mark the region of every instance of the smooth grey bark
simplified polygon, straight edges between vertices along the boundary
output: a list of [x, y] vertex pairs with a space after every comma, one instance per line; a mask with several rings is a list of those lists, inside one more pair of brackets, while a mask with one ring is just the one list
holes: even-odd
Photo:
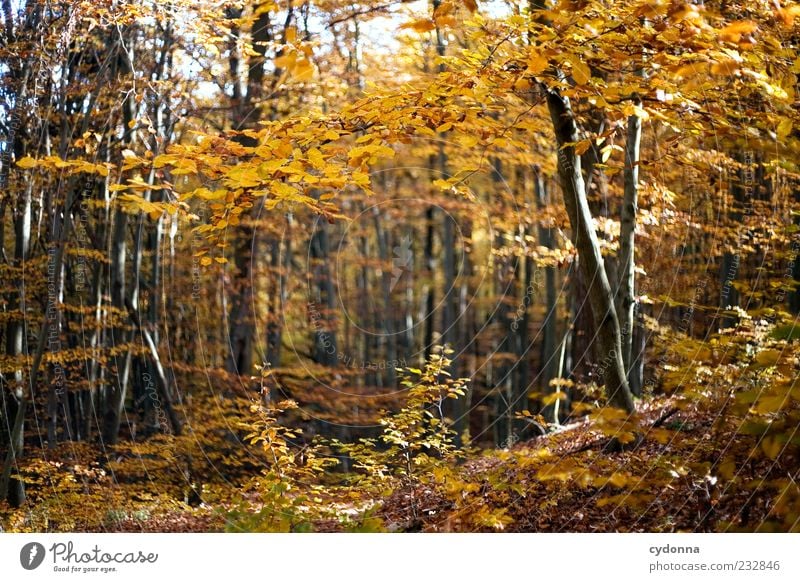
[[576, 121], [568, 99], [554, 89], [545, 89], [547, 93], [547, 103], [554, 129], [558, 150], [558, 170], [565, 206], [570, 222], [573, 241], [578, 252], [581, 269], [585, 276], [590, 305], [592, 309], [598, 350], [603, 356], [601, 363], [606, 392], [609, 403], [630, 413], [635, 409], [624, 368], [621, 343], [621, 333], [612, 290], [608, 279], [589, 207], [582, 173], [580, 156], [576, 155], [574, 147], [567, 144], [579, 141]]
[[[125, 270], [127, 259], [127, 231], [128, 215], [122, 210], [118, 208], [114, 214], [114, 224], [112, 237], [110, 274], [111, 278], [111, 305], [118, 310], [125, 310], [126, 275]], [[124, 353], [118, 353], [114, 358], [116, 373], [115, 381], [111, 387], [104, 431], [105, 442], [112, 444], [117, 443], [122, 411], [126, 399], [131, 361], [131, 356], [129, 350]], [[115, 346], [123, 345], [127, 340], [127, 334], [124, 329], [110, 329], [111, 342]]]
[[[456, 261], [455, 244], [456, 226], [454, 218], [448, 213], [444, 213], [441, 243], [443, 252], [443, 299], [441, 343], [448, 346], [459, 355], [459, 347], [456, 335], [456, 328], [458, 296], [456, 289]], [[456, 434], [455, 440], [456, 446], [461, 446], [463, 435], [468, 426], [468, 419], [467, 398], [448, 400], [447, 412], [453, 423], [453, 428]], [[445, 179], [448, 175], [448, 162], [443, 142], [439, 141], [438, 148], [436, 166], [440, 178]], [[437, 55], [441, 58], [445, 55], [445, 38], [444, 33], [438, 25], [435, 30]], [[456, 376], [459, 365], [458, 358], [454, 358], [448, 371], [452, 376]], [[440, 62], [437, 69], [440, 73], [445, 71], [445, 64]], [[434, 12], [440, 4], [440, 0], [433, 0], [433, 6]]]
[[[24, 403], [26, 399], [23, 369], [15, 369], [13, 376], [12, 394], [7, 397], [5, 393], [5, 386], [0, 387], [3, 391], [3, 403], [2, 418], [4, 425], [2, 431], [5, 436], [7, 429], [7, 438], [3, 444], [7, 446], [9, 453], [18, 456], [22, 452], [24, 444]], [[27, 352], [25, 333], [26, 294], [25, 279], [23, 275], [18, 293], [12, 293], [9, 299], [9, 311], [19, 310], [22, 317], [18, 320], [14, 319], [7, 324], [6, 353], [14, 359]], [[14, 264], [24, 271], [30, 248], [31, 224], [31, 184], [27, 184], [14, 223], [15, 229], [15, 243]], [[5, 467], [0, 480], [0, 499], [12, 498], [16, 505], [21, 504], [25, 497], [24, 487], [21, 481], [10, 479], [10, 472], [7, 477]], [[17, 419], [22, 422], [17, 426]], [[13, 395], [13, 400], [9, 397]]]
[[[556, 268], [548, 265], [545, 269], [545, 320], [543, 324], [541, 352], [542, 369], [540, 373], [541, 377], [540, 385], [543, 392], [548, 394], [554, 391], [551, 381], [559, 376], [559, 356], [557, 336], [557, 320], [558, 314], [556, 280]], [[549, 198], [544, 178], [539, 168], [536, 168], [534, 176], [534, 190], [537, 207], [540, 211], [548, 204]], [[555, 248], [553, 233], [551, 228], [540, 226], [538, 230], [538, 236], [540, 245], [550, 250]], [[552, 403], [544, 408], [543, 414], [548, 421], [557, 422], [557, 407]]]
[[[373, 326], [373, 311], [369, 300], [370, 294], [370, 281], [369, 277], [370, 269], [368, 265], [367, 259], [369, 255], [369, 241], [366, 233], [362, 231], [359, 237], [359, 250], [362, 261], [362, 267], [357, 271], [356, 290], [357, 288], [359, 327], [364, 330], [369, 330], [362, 334], [362, 349], [361, 353], [362, 363], [370, 362], [372, 345], [372, 339], [370, 331]], [[368, 373], [366, 370], [365, 373], [357, 375], [359, 385], [362, 386], [368, 381]], [[364, 209], [362, 206], [361, 210], [363, 213]]]
[[436, 212], [434, 206], [429, 206], [425, 212], [425, 239], [423, 252], [424, 270], [426, 282], [423, 293], [424, 297], [424, 307], [422, 318], [424, 323], [423, 346], [424, 361], [428, 361], [431, 351], [435, 324], [434, 319], [435, 297], [435, 283], [436, 261], [434, 254], [435, 232], [434, 222], [436, 217]]
[[[114, 211], [114, 224], [112, 233], [110, 278], [111, 306], [120, 312], [125, 312], [126, 286], [126, 272], [128, 248], [127, 243], [128, 215], [120, 206]], [[105, 440], [112, 444], [117, 442], [122, 413], [126, 399], [132, 359], [130, 350], [125, 350], [125, 355], [119, 353], [114, 359], [116, 374], [116, 382], [112, 384], [106, 418], [104, 433]], [[132, 144], [133, 136], [130, 125], [136, 116], [136, 104], [130, 95], [123, 104], [123, 119], [125, 130], [122, 141], [127, 145]], [[134, 47], [133, 38], [127, 44], [127, 52], [121, 49], [118, 66], [123, 75], [133, 76]], [[126, 344], [130, 338], [126, 329], [111, 329], [111, 342], [116, 347]]]
[[[628, 375], [632, 369], [632, 353], [635, 307], [635, 239], [636, 217], [638, 206], [638, 182], [641, 136], [641, 117], [632, 114], [627, 120], [624, 172], [624, 193], [621, 214], [618, 263], [619, 281], [617, 296], [617, 307], [620, 319], [623, 363]], [[637, 99], [635, 104], [640, 105], [641, 101]]]
[[645, 353], [647, 338], [647, 329], [644, 327], [643, 316], [640, 305], [636, 312], [636, 320], [633, 329], [633, 348], [631, 358], [631, 362], [628, 377], [631, 391], [634, 396], [641, 397], [644, 384], [644, 373]]

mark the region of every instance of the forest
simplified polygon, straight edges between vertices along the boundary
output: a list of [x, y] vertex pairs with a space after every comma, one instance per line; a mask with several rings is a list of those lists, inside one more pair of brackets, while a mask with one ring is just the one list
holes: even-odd
[[0, 0], [0, 532], [800, 532], [800, 4], [770, 0]]

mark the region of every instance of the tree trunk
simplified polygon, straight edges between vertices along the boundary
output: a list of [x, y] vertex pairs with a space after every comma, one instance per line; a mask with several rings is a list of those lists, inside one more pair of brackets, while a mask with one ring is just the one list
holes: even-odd
[[315, 362], [324, 366], [333, 367], [337, 365], [338, 359], [338, 351], [334, 311], [336, 307], [335, 290], [332, 277], [329, 253], [329, 235], [326, 222], [321, 218], [316, 225], [310, 244], [310, 255], [312, 276], [311, 287], [311, 293], [315, 300], [311, 302], [313, 310], [311, 314], [313, 327], [314, 357]]
[[[380, 206], [373, 206], [373, 215], [376, 237], [381, 265], [381, 284], [383, 300], [384, 317], [381, 318], [381, 322], [385, 357], [386, 371], [385, 385], [394, 387], [396, 376], [395, 368], [397, 360], [397, 338], [395, 331], [394, 309], [392, 305], [392, 291], [403, 271], [395, 272], [391, 266], [394, 262], [390, 256], [390, 244], [388, 231], [383, 228], [381, 219]], [[400, 253], [405, 252], [401, 244], [398, 248]], [[405, 269], [408, 265], [401, 263], [400, 268]], [[405, 259], [404, 255], [399, 259]]]
[[[638, 176], [641, 135], [641, 119], [636, 115], [630, 115], [627, 121], [627, 138], [625, 152], [624, 181], [624, 195], [621, 215], [619, 253], [619, 284], [617, 298], [617, 305], [620, 321], [624, 369], [630, 375], [635, 307], [635, 236], [636, 216], [638, 205]], [[641, 103], [637, 99], [637, 105]]]
[[[541, 381], [540, 385], [542, 392], [548, 394], [554, 391], [550, 384], [559, 374], [559, 354], [557, 338], [557, 320], [558, 314], [556, 280], [556, 268], [548, 265], [545, 269], [545, 320], [543, 326], [541, 353]], [[538, 210], [543, 210], [549, 201], [544, 179], [537, 167], [534, 177], [535, 198]], [[554, 249], [553, 232], [551, 228], [540, 226], [538, 232], [539, 241], [540, 245], [550, 250]], [[544, 416], [549, 421], [557, 422], [555, 405], [550, 405], [544, 408]]]
[[635, 410], [623, 364], [620, 327], [614, 303], [614, 296], [610, 287], [588, 203], [581, 168], [581, 161], [573, 146], [565, 145], [579, 141], [576, 122], [568, 99], [550, 88], [547, 92], [547, 100], [558, 148], [558, 170], [566, 209], [571, 225], [573, 241], [578, 252], [580, 264], [587, 283], [589, 299], [594, 318], [596, 342], [603, 357], [601, 363], [606, 392], [609, 403], [630, 413]]

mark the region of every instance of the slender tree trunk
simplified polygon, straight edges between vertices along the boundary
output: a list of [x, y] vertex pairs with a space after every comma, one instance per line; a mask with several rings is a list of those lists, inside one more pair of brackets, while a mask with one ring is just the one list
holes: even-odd
[[[617, 298], [617, 307], [620, 318], [623, 363], [626, 371], [630, 375], [631, 368], [635, 306], [635, 238], [636, 216], [638, 205], [638, 180], [641, 134], [641, 118], [636, 115], [630, 115], [627, 120], [627, 132], [625, 152], [624, 181], [624, 195], [621, 215], [618, 271], [620, 276]], [[640, 105], [641, 101], [637, 100], [636, 104]]]
[[[555, 391], [550, 382], [559, 376], [559, 356], [557, 336], [557, 325], [558, 311], [557, 304], [556, 271], [555, 266], [546, 266], [545, 271], [545, 319], [542, 332], [543, 336], [541, 350], [542, 369], [541, 373], [541, 392], [548, 394]], [[537, 167], [534, 177], [535, 198], [538, 209], [542, 210], [549, 202], [546, 184], [540, 170]], [[540, 225], [538, 234], [540, 244], [549, 250], [554, 250], [553, 229]], [[558, 420], [555, 416], [556, 405], [552, 404], [545, 407], [543, 413], [547, 420], [553, 422]]]
[[[381, 279], [383, 302], [384, 316], [381, 320], [386, 367], [385, 385], [394, 386], [396, 374], [395, 368], [397, 357], [397, 338], [395, 334], [394, 308], [392, 304], [392, 290], [402, 274], [402, 270], [395, 272], [393, 262], [390, 253], [389, 233], [383, 227], [381, 222], [380, 207], [376, 206], [372, 208], [382, 274]], [[403, 252], [401, 244], [400, 249], [401, 254]]]
[[424, 361], [427, 361], [431, 353], [435, 325], [434, 316], [436, 284], [435, 286], [436, 260], [434, 254], [434, 243], [435, 231], [434, 224], [436, 212], [434, 206], [429, 206], [425, 212], [425, 238], [423, 254], [424, 260], [425, 285], [424, 290], [424, 310], [422, 316], [424, 323], [423, 348], [421, 351], [424, 355]]
[[609, 403], [628, 412], [635, 410], [623, 364], [620, 327], [614, 303], [614, 296], [610, 287], [588, 203], [581, 168], [581, 161], [573, 146], [567, 145], [579, 141], [576, 122], [568, 99], [550, 88], [547, 92], [547, 102], [555, 132], [558, 149], [558, 169], [565, 205], [571, 226], [573, 241], [579, 254], [580, 264], [586, 280], [594, 320], [597, 345], [603, 357], [601, 361], [606, 391]]
[[[233, 291], [230, 302], [228, 328], [230, 351], [226, 360], [226, 371], [247, 379], [253, 373], [253, 347], [255, 330], [254, 293], [256, 267], [257, 231], [251, 226], [244, 224], [239, 226], [234, 247], [234, 261], [235, 269], [232, 274]], [[226, 11], [227, 17], [233, 22], [229, 47], [229, 70], [232, 80], [231, 103], [234, 111], [233, 120], [234, 129], [241, 130], [256, 127], [262, 116], [262, 102], [265, 97], [264, 90], [266, 55], [268, 45], [273, 39], [271, 15], [269, 10], [262, 6], [257, 10], [251, 29], [252, 49], [247, 59], [246, 81], [242, 79], [241, 58], [237, 41], [240, 35], [239, 26], [235, 23], [242, 15], [242, 9], [230, 7]], [[242, 135], [236, 139], [245, 146], [253, 146], [257, 143], [255, 139]], [[284, 36], [293, 16], [293, 9], [290, 5], [284, 25]], [[280, 76], [281, 70], [276, 67], [273, 77], [276, 81]], [[256, 216], [255, 206], [251, 218]]]
[[312, 292], [314, 297], [312, 317], [313, 323], [314, 359], [319, 364], [330, 367], [336, 366], [338, 361], [338, 352], [335, 317], [336, 300], [329, 255], [329, 235], [326, 222], [318, 221], [311, 242], [311, 250]]
[[290, 266], [290, 259], [291, 251], [290, 242], [287, 235], [285, 249], [282, 254], [281, 245], [282, 241], [277, 237], [272, 237], [269, 242], [270, 246], [270, 263], [273, 273], [273, 286], [271, 290], [266, 335], [266, 350], [265, 361], [271, 369], [280, 366], [280, 359], [282, 339], [282, 317], [286, 296], [286, 283], [287, 273]]
[[644, 374], [645, 352], [647, 340], [647, 330], [644, 325], [644, 314], [642, 311], [642, 306], [638, 306], [635, 315], [636, 320], [633, 329], [633, 347], [630, 368], [628, 374], [628, 378], [632, 394], [641, 398], [644, 384]]
[[134, 325], [141, 335], [145, 345], [150, 355], [156, 375], [157, 380], [156, 385], [162, 399], [161, 405], [165, 411], [174, 434], [179, 436], [182, 432], [182, 424], [175, 410], [169, 388], [169, 382], [167, 374], [164, 369], [159, 356], [156, 345], [149, 331], [143, 327], [138, 317], [137, 311], [133, 306], [129, 304], [129, 311], [130, 317]]
[[[128, 214], [119, 207], [115, 210], [111, 252], [111, 306], [120, 313], [125, 311], [126, 286], [127, 240]], [[111, 386], [110, 403], [106, 413], [105, 434], [106, 442], [113, 444], [117, 442], [123, 408], [125, 404], [132, 359], [129, 348], [124, 354], [118, 352], [114, 359], [116, 375], [116, 382]], [[134, 137], [129, 126], [134, 121], [136, 105], [133, 96], [128, 96], [123, 105], [123, 121], [126, 127], [122, 142], [129, 145]], [[120, 68], [125, 75], [133, 75], [132, 65], [134, 57], [133, 52], [133, 41], [129, 38], [127, 55], [121, 53], [119, 58]], [[116, 329], [111, 328], [111, 342], [116, 348], [130, 341], [126, 328]]]
[[[111, 305], [115, 310], [124, 311], [125, 307], [127, 247], [127, 230], [128, 216], [122, 209], [117, 209], [114, 214], [114, 229], [112, 237], [111, 272]], [[104, 435], [106, 442], [113, 444], [117, 442], [122, 412], [126, 398], [131, 362], [130, 351], [126, 349], [125, 353], [118, 352], [114, 358], [116, 381], [111, 385], [110, 401], [106, 416]], [[110, 329], [112, 345], [119, 346], [125, 344], [128, 340], [125, 328], [114, 328]]]

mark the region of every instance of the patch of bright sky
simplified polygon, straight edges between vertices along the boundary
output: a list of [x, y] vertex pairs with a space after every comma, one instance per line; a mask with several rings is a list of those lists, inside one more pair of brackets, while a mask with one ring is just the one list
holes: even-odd
[[[368, 49], [374, 54], [383, 54], [388, 57], [398, 54], [402, 48], [401, 36], [416, 34], [401, 28], [403, 24], [413, 20], [431, 17], [431, 0], [416, 0], [408, 3], [398, 3], [388, 8], [386, 13], [367, 17], [361, 24], [359, 32], [362, 38], [361, 49]], [[327, 27], [325, 20], [319, 12], [313, 10], [308, 20], [309, 30], [313, 31], [318, 46], [323, 47], [331, 45], [335, 40]], [[510, 13], [511, 9], [508, 0], [479, 0], [479, 11], [483, 14], [492, 17], [501, 17]], [[216, 83], [209, 81], [200, 81], [197, 93], [199, 98], [212, 99], [218, 95], [220, 89]], [[188, 59], [183, 65], [188, 75], [199, 74], [203, 64], [195, 59]], [[185, 29], [185, 33], [191, 35], [192, 20], [183, 20], [182, 25]], [[357, 3], [353, 3], [353, 7], [357, 9]]]

